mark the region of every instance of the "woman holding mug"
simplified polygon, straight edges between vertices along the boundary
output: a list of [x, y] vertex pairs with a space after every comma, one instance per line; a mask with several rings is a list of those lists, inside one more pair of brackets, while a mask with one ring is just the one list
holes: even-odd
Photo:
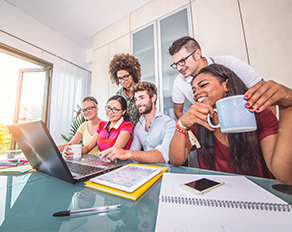
[[[92, 138], [88, 144], [82, 147], [82, 154], [88, 153], [97, 145], [100, 151], [106, 150], [111, 147], [116, 147], [128, 150], [130, 146], [132, 140], [132, 136], [133, 124], [127, 121], [128, 117], [126, 113], [127, 105], [126, 100], [120, 96], [117, 95], [110, 97], [105, 108], [108, 121], [106, 122], [100, 122], [98, 127]], [[69, 149], [66, 153], [65, 158], [72, 158], [72, 154]]]
[[[90, 97], [85, 97], [82, 102], [82, 105], [80, 109], [77, 113], [76, 119], [81, 112], [87, 121], [81, 124], [73, 138], [72, 138], [68, 144], [63, 144], [58, 146], [58, 150], [63, 151], [69, 145], [78, 144], [82, 139], [83, 145], [87, 145], [92, 138], [99, 125], [99, 123], [103, 121], [98, 117], [98, 104], [97, 100], [93, 97], [88, 96]], [[88, 153], [91, 154], [95, 154], [99, 152], [98, 146], [97, 145]]]
[[[172, 165], [178, 166], [185, 162], [190, 151], [197, 148], [192, 145], [186, 132], [190, 130], [194, 133], [201, 147], [197, 150], [199, 166], [200, 168], [232, 173], [270, 178], [276, 178], [291, 185], [292, 183], [292, 148], [287, 141], [292, 140], [292, 90], [273, 81], [261, 82], [252, 87], [248, 90], [239, 78], [231, 70], [221, 65], [213, 64], [202, 69], [193, 79], [191, 83], [196, 103], [192, 105], [182, 117], [177, 122], [177, 129], [171, 142], [170, 147], [170, 161]], [[246, 101], [245, 106], [252, 112], [256, 112], [257, 130], [253, 132], [239, 133], [222, 133], [219, 127], [215, 129], [210, 126], [207, 121], [207, 115], [210, 114], [214, 124], [218, 124], [218, 117], [214, 110], [217, 101], [225, 97], [244, 94]], [[275, 116], [267, 107], [273, 105], [280, 105], [280, 123]], [[278, 135], [278, 127], [281, 132]], [[185, 146], [185, 150], [180, 148]]]

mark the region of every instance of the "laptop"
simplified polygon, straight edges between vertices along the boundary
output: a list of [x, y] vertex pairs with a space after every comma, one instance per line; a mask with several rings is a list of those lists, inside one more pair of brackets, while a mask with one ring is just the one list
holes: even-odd
[[97, 156], [93, 155], [82, 155], [81, 159], [64, 160], [60, 151], [59, 151], [43, 121], [35, 121], [33, 122], [28, 122], [10, 125], [7, 126], [13, 137], [24, 154], [32, 167], [37, 170], [60, 179], [74, 184], [78, 182], [86, 180], [98, 175], [108, 172], [123, 165], [116, 163], [108, 163], [104, 161]]

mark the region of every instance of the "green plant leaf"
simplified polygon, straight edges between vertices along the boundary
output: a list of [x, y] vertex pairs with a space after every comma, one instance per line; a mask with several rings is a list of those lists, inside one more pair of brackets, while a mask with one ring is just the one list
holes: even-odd
[[82, 123], [86, 121], [86, 120], [82, 114], [81, 114], [72, 122], [70, 130], [69, 135], [68, 137], [62, 134], [61, 135], [62, 139], [63, 139], [67, 142], [68, 142], [73, 138], [76, 133], [77, 133], [78, 129]]

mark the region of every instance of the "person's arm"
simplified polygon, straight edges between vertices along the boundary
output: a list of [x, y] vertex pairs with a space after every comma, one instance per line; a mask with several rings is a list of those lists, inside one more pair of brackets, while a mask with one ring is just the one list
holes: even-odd
[[95, 132], [92, 138], [87, 145], [83, 146], [82, 149], [82, 154], [86, 154], [92, 150], [97, 144], [97, 142], [99, 138], [99, 134], [96, 132]]
[[193, 105], [195, 102], [193, 99], [193, 94], [191, 84], [185, 80], [185, 76], [184, 78], [181, 74], [175, 78], [172, 91], [172, 98], [174, 114], [175, 114], [176, 118], [180, 118], [183, 114], [183, 109], [186, 99], [192, 103]]
[[149, 151], [142, 151], [126, 150], [119, 148], [113, 147], [101, 152], [101, 158], [107, 157], [108, 161], [113, 161], [117, 159], [125, 160], [129, 159], [134, 160], [138, 162], [153, 163], [165, 163], [163, 156], [160, 151], [156, 150], [156, 149]]
[[112, 146], [115, 147], [120, 148], [124, 148], [127, 144], [129, 140], [131, 137], [131, 133], [129, 131], [123, 130], [125, 131], [121, 131], [114, 145]]
[[279, 105], [279, 130], [277, 136], [272, 135], [262, 140], [261, 145], [262, 150], [265, 161], [268, 168], [275, 177], [281, 181], [289, 185], [292, 185], [292, 148], [291, 144], [292, 138], [292, 89], [290, 89], [273, 81], [263, 81], [250, 88], [244, 95], [247, 100], [246, 106], [253, 112], [260, 112], [272, 105]]
[[[214, 110], [210, 105], [203, 103], [196, 103], [191, 106], [179, 120], [184, 127], [188, 128], [195, 123], [198, 123], [202, 125], [208, 129], [212, 131], [215, 129], [211, 128], [207, 121], [207, 116], [209, 112], [212, 118], [214, 115]], [[183, 134], [177, 131], [175, 131], [174, 135], [171, 141], [169, 151], [169, 155], [170, 163], [174, 166], [179, 166], [183, 164], [185, 162], [192, 147], [188, 137], [187, 137]]]
[[174, 115], [175, 113], [176, 118], [180, 118], [183, 114], [183, 108], [184, 104], [177, 104], [173, 103]]
[[62, 152], [68, 144], [72, 145], [73, 144], [78, 144], [81, 140], [83, 138], [83, 134], [78, 131], [77, 131], [74, 136], [70, 141], [69, 143], [63, 144], [58, 146], [59, 151], [61, 151]]
[[169, 153], [169, 158], [171, 165], [176, 166], [181, 166], [187, 160], [189, 152], [191, 151], [192, 146], [189, 140], [189, 138], [185, 135], [176, 130], [170, 144]]
[[[173, 136], [175, 129], [175, 124], [174, 120], [169, 118], [169, 119], [163, 126], [165, 125], [165, 133], [162, 142], [152, 150], [148, 151], [127, 150], [112, 148], [108, 149], [102, 153], [102, 158], [106, 156], [109, 160], [122, 159], [122, 160], [129, 159], [134, 160], [138, 162], [153, 163], [167, 163], [169, 159], [168, 157], [169, 151], [169, 144]], [[137, 142], [137, 147], [132, 146], [131, 144], [131, 149], [135, 149], [139, 147]], [[137, 141], [137, 137], [134, 131], [134, 135], [136, 139], [135, 141]], [[137, 129], [136, 127], [135, 130]]]

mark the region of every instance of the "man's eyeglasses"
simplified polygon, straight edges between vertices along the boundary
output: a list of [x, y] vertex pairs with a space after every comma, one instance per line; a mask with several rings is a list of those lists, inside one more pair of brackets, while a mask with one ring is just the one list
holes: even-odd
[[115, 114], [116, 114], [123, 109], [112, 108], [108, 106], [105, 106], [106, 113], [107, 111], [109, 113], [111, 111]]
[[186, 60], [198, 50], [196, 50], [190, 54], [186, 57], [182, 59], [176, 63], [172, 63], [170, 66], [174, 69], [177, 69], [177, 65], [182, 66], [184, 66], [186, 64]]
[[130, 74], [125, 75], [120, 77], [118, 77], [118, 79], [121, 83], [122, 80], [127, 81], [129, 78]]
[[87, 112], [91, 112], [93, 108], [96, 108], [96, 106], [91, 106], [84, 109], [81, 109], [81, 111], [83, 114]]

